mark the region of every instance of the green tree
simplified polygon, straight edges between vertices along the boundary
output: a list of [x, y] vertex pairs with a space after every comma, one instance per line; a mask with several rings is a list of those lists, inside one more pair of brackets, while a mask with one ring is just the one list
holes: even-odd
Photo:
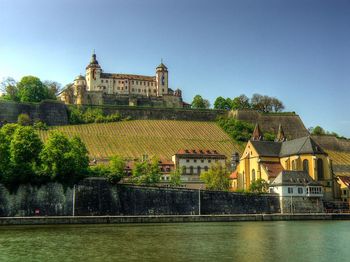
[[125, 161], [121, 157], [117, 156], [115, 156], [111, 158], [109, 164], [107, 176], [108, 180], [113, 183], [118, 183], [121, 179], [125, 177], [126, 175], [125, 169], [126, 165]]
[[33, 175], [39, 162], [39, 155], [42, 148], [42, 143], [37, 133], [33, 128], [28, 126], [24, 127], [20, 126], [15, 131], [12, 139], [10, 145], [10, 159], [13, 166], [13, 175], [16, 176], [15, 181], [21, 183], [27, 183], [32, 179], [31, 175]]
[[214, 109], [230, 109], [231, 107], [231, 103], [228, 102], [231, 102], [221, 96], [220, 96], [218, 97], [217, 97], [214, 103]]
[[39, 78], [32, 76], [26, 76], [21, 79], [21, 80], [17, 85], [19, 97], [20, 102], [39, 102], [45, 99], [49, 99], [49, 94], [48, 89], [40, 80]]
[[6, 173], [9, 171], [10, 157], [10, 149], [9, 142], [5, 134], [5, 133], [0, 131], [0, 182], [2, 182], [5, 174]]
[[249, 98], [245, 95], [243, 94], [239, 96], [234, 98], [232, 101], [231, 106], [232, 109], [235, 110], [249, 109], [251, 106], [249, 100]]
[[251, 183], [249, 191], [256, 193], [264, 193], [268, 192], [268, 183], [263, 179], [257, 179], [257, 180]]
[[312, 135], [325, 135], [326, 133], [326, 132], [322, 127], [318, 126], [314, 127], [316, 128], [312, 128], [312, 132], [311, 130]]
[[174, 169], [172, 173], [171, 171], [170, 178], [170, 183], [171, 185], [177, 187], [175, 186], [180, 186], [182, 184], [181, 177], [181, 170], [179, 169], [175, 169], [175, 171]]
[[226, 117], [220, 117], [217, 122], [221, 128], [232, 138], [237, 141], [241, 141], [244, 142], [248, 141], [251, 137], [254, 127], [252, 124], [232, 118]]
[[193, 99], [192, 104], [191, 102], [191, 107], [195, 109], [208, 109], [210, 106], [210, 104], [208, 100], [202, 98], [202, 96], [198, 95], [196, 95]]
[[84, 144], [80, 138], [76, 137], [69, 139], [64, 135], [57, 131], [51, 133], [49, 138], [40, 154], [40, 160], [41, 158], [43, 172], [48, 175], [54, 180], [64, 183], [70, 184], [75, 182], [84, 175], [87, 170], [89, 162], [88, 156], [88, 152]]
[[8, 100], [19, 101], [18, 90], [17, 86], [17, 82], [12, 78], [10, 77], [8, 77], [0, 83], [0, 90], [3, 94], [3, 98], [4, 98]]
[[23, 114], [25, 113], [21, 114], [18, 117], [17, 123], [22, 126], [27, 126], [31, 125], [31, 120], [28, 114]]
[[57, 100], [57, 94], [61, 91], [62, 87], [61, 84], [60, 84], [57, 82], [49, 80], [47, 80], [43, 82], [43, 83], [47, 89], [48, 90], [48, 94], [47, 99]]
[[135, 162], [135, 164], [132, 175], [132, 181], [137, 184], [152, 185], [154, 185], [160, 181], [161, 172], [160, 171], [159, 164], [159, 160], [156, 158], [152, 158], [151, 161], [143, 161]]
[[203, 172], [200, 176], [200, 178], [205, 184], [207, 189], [210, 190], [215, 190], [226, 191], [228, 190], [230, 186], [229, 179], [229, 175], [230, 175], [225, 165], [220, 164], [220, 162], [216, 162], [218, 163], [213, 164], [207, 172]]

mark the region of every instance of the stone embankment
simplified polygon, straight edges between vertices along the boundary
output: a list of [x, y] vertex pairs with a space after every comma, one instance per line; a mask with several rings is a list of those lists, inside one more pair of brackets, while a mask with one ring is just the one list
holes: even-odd
[[167, 215], [161, 216], [79, 216], [75, 217], [71, 216], [47, 217], [0, 217], [0, 226], [19, 225], [48, 225], [71, 224], [121, 224], [144, 223], [175, 223], [198, 222], [233, 222], [256, 221], [291, 221], [314, 220], [322, 220], [326, 221], [333, 220], [350, 220], [350, 214], [271, 214], [238, 214], [234, 215], [177, 215], [171, 216]]

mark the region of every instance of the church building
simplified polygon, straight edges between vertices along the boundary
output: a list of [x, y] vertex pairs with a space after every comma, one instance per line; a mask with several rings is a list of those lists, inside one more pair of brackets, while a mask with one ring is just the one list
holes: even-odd
[[79, 75], [60, 95], [61, 100], [67, 104], [88, 105], [102, 105], [106, 104], [111, 105], [148, 106], [165, 107], [176, 107], [181, 108], [187, 105], [182, 100], [182, 94], [181, 90], [177, 89], [175, 91], [170, 88], [168, 83], [169, 75], [168, 68], [162, 63], [155, 69], [155, 76], [149, 76], [128, 74], [110, 73], [105, 73], [100, 66], [94, 53], [89, 64], [87, 65], [85, 76]]
[[323, 187], [324, 198], [329, 199], [334, 198], [334, 178], [331, 166], [331, 162], [326, 152], [309, 136], [299, 138], [287, 141], [284, 135], [282, 126], [279, 127], [279, 131], [275, 141], [264, 141], [264, 136], [257, 124], [251, 139], [247, 144], [236, 170], [237, 189], [241, 189], [248, 190], [251, 184], [258, 179], [263, 179], [271, 184], [279, 174], [285, 171], [304, 171], [315, 181]]

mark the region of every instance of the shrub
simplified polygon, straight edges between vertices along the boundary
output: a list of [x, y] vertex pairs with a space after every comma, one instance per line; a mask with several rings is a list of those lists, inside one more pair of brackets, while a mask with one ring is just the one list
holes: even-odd
[[17, 123], [22, 126], [27, 126], [31, 125], [31, 120], [28, 114], [25, 114], [23, 113], [19, 115], [18, 118]]

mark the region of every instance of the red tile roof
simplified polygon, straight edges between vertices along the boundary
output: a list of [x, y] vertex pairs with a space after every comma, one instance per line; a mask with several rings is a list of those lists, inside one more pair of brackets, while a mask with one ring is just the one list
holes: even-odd
[[281, 164], [280, 163], [272, 162], [261, 162], [262, 166], [266, 169], [268, 173], [268, 177], [269, 179], [274, 178], [276, 178], [280, 172], [284, 170]]
[[348, 176], [338, 176], [338, 180], [339, 178], [350, 190], [350, 177]]
[[225, 155], [221, 154], [216, 150], [204, 149], [181, 149], [175, 154], [180, 155], [210, 155], [223, 156]]
[[235, 171], [231, 173], [230, 178], [230, 179], [234, 180], [232, 179], [237, 179], [238, 173], [239, 172]]

